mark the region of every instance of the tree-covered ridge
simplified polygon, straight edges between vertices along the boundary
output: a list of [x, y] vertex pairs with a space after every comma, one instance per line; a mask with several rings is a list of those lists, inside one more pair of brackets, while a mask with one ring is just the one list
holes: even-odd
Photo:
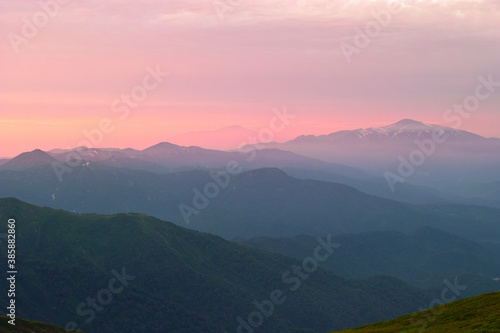
[[[453, 279], [458, 276], [460, 281], [468, 287], [460, 297], [465, 298], [496, 291], [500, 291], [500, 257], [500, 252], [493, 247], [489, 248], [489, 244], [476, 243], [432, 227], [422, 227], [410, 234], [388, 231], [374, 231], [356, 234], [342, 234], [331, 237], [335, 242], [343, 244], [329, 260], [321, 263], [321, 267], [342, 276], [349, 278], [362, 278], [377, 275], [386, 275], [396, 277], [414, 286], [429, 289], [436, 289], [437, 296], [441, 292], [444, 278]], [[243, 241], [241, 244], [299, 259], [303, 257], [314, 242], [314, 237], [303, 235], [293, 237], [279, 238], [259, 237]]]
[[[264, 315], [258, 332], [316, 333], [356, 326], [409, 313], [430, 302], [430, 298], [425, 292], [409, 286], [398, 279], [386, 277], [374, 277], [361, 280], [346, 279], [318, 268], [307, 274], [301, 267], [302, 279], [294, 271], [303, 265], [302, 261], [235, 244], [219, 237], [190, 230], [141, 214], [120, 214], [107, 216], [92, 214], [81, 215], [30, 205], [15, 199], [0, 199], [0, 221], [16, 218], [17, 259], [19, 269], [16, 300], [19, 317], [45, 321], [64, 327], [73, 322], [86, 333], [131, 332], [233, 332], [238, 329], [238, 316], [248, 322], [250, 314], [258, 310], [259, 305], [270, 299], [273, 291], [280, 289], [287, 298], [282, 304], [275, 305], [271, 315]], [[119, 290], [121, 285], [112, 281], [117, 273], [133, 276], [119, 293], [114, 293], [109, 303], [99, 306], [102, 310], [93, 310], [85, 299], [96, 298], [107, 289]], [[85, 315], [77, 315], [77, 309], [82, 303]], [[309, 257], [314, 255], [316, 245], [310, 249]], [[0, 281], [0, 288], [5, 289], [5, 281]], [[5, 302], [0, 298], [0, 307]]]

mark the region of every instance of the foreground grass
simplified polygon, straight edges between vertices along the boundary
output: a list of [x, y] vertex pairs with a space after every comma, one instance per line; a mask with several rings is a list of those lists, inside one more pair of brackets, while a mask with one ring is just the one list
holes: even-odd
[[35, 321], [23, 320], [18, 318], [17, 317], [15, 321], [16, 325], [14, 326], [8, 323], [9, 318], [4, 316], [0, 316], [0, 332], [5, 333], [9, 332], [24, 333], [62, 333], [66, 332], [63, 328], [59, 327], [53, 325]]
[[454, 332], [452, 333], [469, 332], [480, 332], [487, 333], [500, 332], [500, 292], [496, 292], [453, 302], [424, 311], [418, 312], [400, 317], [395, 320], [366, 325], [362, 327], [354, 329], [348, 329], [340, 332], [365, 333], [415, 333], [420, 332], [431, 333]]

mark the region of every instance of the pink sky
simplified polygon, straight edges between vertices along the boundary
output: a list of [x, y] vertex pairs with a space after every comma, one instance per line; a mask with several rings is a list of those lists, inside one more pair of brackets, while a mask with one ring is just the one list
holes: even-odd
[[[296, 116], [283, 132], [277, 133], [277, 139], [286, 140], [301, 134], [327, 134], [338, 130], [388, 125], [405, 117], [443, 125], [443, 113], [455, 103], [474, 93], [478, 76], [491, 74], [500, 82], [500, 4], [494, 0], [402, 1], [404, 7], [379, 34], [348, 63], [338, 47], [343, 42], [351, 43], [357, 29], [374, 20], [370, 13], [386, 10], [388, 1], [334, 0], [287, 1], [265, 0], [241, 1], [219, 18], [212, 0], [162, 1], [142, 0], [73, 1], [58, 8], [56, 13], [40, 26], [37, 33], [15, 47], [11, 44], [12, 34], [23, 37], [23, 19], [43, 18], [39, 1], [18, 0], [0, 3], [0, 28], [3, 37], [0, 41], [0, 141], [0, 156], [13, 156], [27, 150], [75, 147], [85, 138], [83, 132], [97, 129], [102, 119], [109, 118], [114, 129], [104, 134], [100, 146], [143, 148], [183, 133], [239, 125], [257, 131], [269, 125], [273, 108], [285, 108]], [[480, 105], [480, 109], [464, 121], [461, 128], [486, 136], [500, 137], [500, 89]], [[141, 83], [149, 68], [157, 67], [170, 74], [123, 118], [112, 110], [113, 102]], [[57, 0], [42, 0], [44, 4]]]

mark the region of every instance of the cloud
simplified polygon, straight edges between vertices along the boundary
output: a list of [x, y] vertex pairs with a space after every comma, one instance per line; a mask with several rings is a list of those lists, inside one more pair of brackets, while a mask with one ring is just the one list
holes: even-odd
[[[351, 43], [357, 31], [374, 19], [373, 14], [386, 10], [389, 0], [186, 0], [182, 1], [164, 0], [79, 0], [60, 7], [57, 14], [25, 45], [21, 45], [19, 54], [14, 52], [7, 38], [1, 38], [0, 71], [6, 79], [0, 80], [0, 108], [13, 117], [48, 113], [62, 117], [106, 115], [113, 100], [130, 89], [142, 78], [146, 67], [158, 64], [173, 74], [144, 104], [136, 116], [151, 119], [187, 110], [193, 115], [221, 112], [226, 118], [224, 125], [231, 122], [226, 117], [233, 116], [236, 124], [243, 114], [282, 105], [299, 108], [318, 117], [352, 114], [345, 122], [358, 122], [362, 107], [368, 113], [377, 111], [377, 116], [400, 114], [402, 119], [409, 110], [429, 114], [468, 94], [478, 76], [491, 73], [500, 78], [498, 63], [500, 56], [500, 2], [492, 0], [402, 0], [403, 11], [391, 17], [391, 22], [348, 65], [339, 48], [341, 42]], [[0, 31], [22, 34], [23, 18], [30, 19], [41, 10], [38, 0], [0, 1]], [[498, 110], [499, 101], [493, 98], [486, 107]], [[222, 19], [214, 4], [226, 4]]]

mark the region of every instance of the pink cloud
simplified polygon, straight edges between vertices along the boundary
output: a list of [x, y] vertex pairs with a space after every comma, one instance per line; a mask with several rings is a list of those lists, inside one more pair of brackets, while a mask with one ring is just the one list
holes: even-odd
[[[73, 2], [61, 7], [55, 17], [15, 53], [6, 37], [1, 39], [0, 70], [3, 75], [0, 81], [0, 140], [7, 140], [9, 135], [18, 135], [20, 144], [10, 151], [0, 151], [0, 155], [11, 155], [32, 146], [32, 142], [49, 147], [76, 144], [83, 129], [102, 118], [115, 116], [110, 111], [111, 102], [140, 82], [146, 67], [158, 64], [172, 73], [170, 77], [106, 138], [105, 144], [120, 146], [151, 143], [185, 132], [215, 129], [235, 124], [263, 127], [272, 108], [286, 106], [297, 113], [300, 120], [289, 129], [290, 136], [297, 134], [321, 134], [349, 127], [368, 127], [377, 122], [411, 117], [428, 122], [439, 122], [445, 109], [469, 94], [479, 75], [491, 74], [499, 78], [500, 5], [494, 1], [405, 1], [406, 7], [347, 65], [338, 44], [351, 41], [357, 28], [362, 28], [372, 19], [371, 12], [385, 10], [388, 1], [284, 1], [270, 0], [242, 1], [220, 19], [211, 1], [145, 1], [119, 0], [100, 2], [87, 0]], [[23, 17], [30, 18], [41, 9], [36, 1], [22, 0], [0, 4], [0, 30], [21, 34]], [[480, 106], [481, 110], [464, 123], [479, 134], [500, 136], [499, 123], [500, 92]], [[52, 123], [38, 130], [39, 138], [32, 140], [33, 119], [47, 120]]]

